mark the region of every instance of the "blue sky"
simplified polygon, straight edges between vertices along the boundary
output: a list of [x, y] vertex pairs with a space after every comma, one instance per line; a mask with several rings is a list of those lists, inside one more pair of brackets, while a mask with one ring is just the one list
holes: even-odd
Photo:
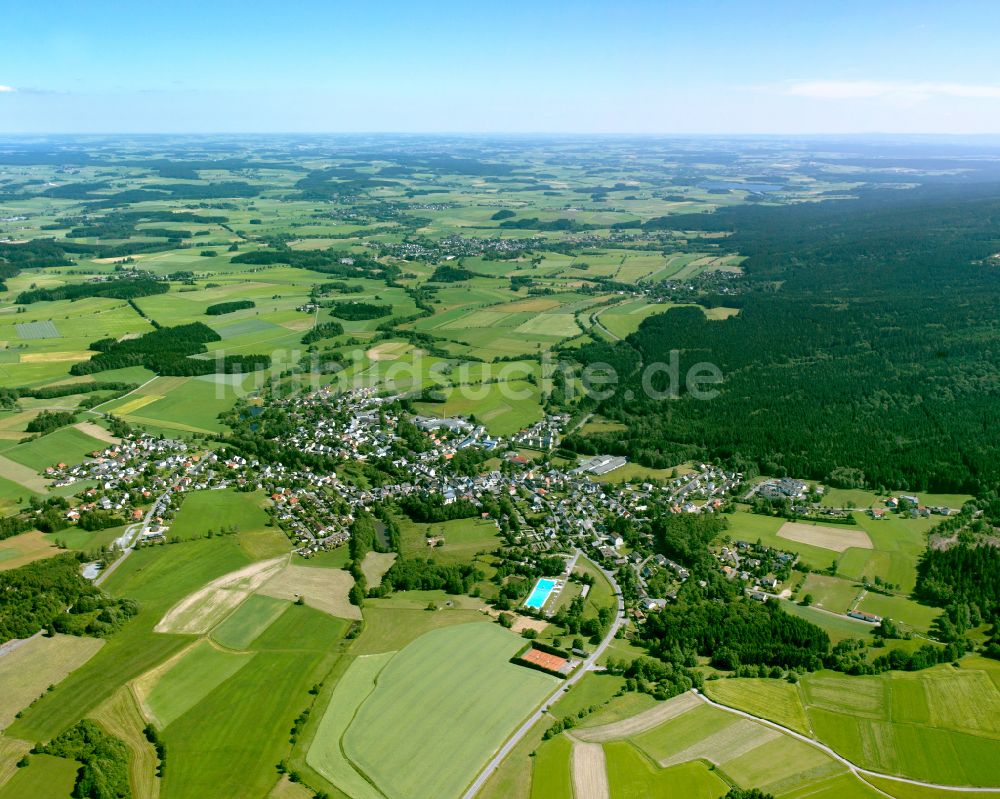
[[288, 0], [280, 3], [212, 1], [139, 2], [0, 1], [0, 132], [328, 132], [353, 131], [662, 133], [1000, 133], [1000, 5], [995, 0], [944, 2], [855, 0], [598, 2], [550, 0], [487, 2]]

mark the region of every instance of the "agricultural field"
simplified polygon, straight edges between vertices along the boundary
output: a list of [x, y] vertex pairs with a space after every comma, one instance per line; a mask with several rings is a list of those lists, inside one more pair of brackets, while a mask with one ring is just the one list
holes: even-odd
[[73, 761], [46, 755], [35, 755], [30, 757], [29, 765], [17, 771], [0, 789], [0, 799], [22, 799], [26, 797], [44, 797], [48, 799], [68, 799], [72, 796], [78, 765]]
[[729, 785], [702, 763], [694, 761], [662, 769], [651, 763], [641, 752], [628, 742], [620, 741], [604, 745], [609, 789], [612, 799], [644, 796], [675, 795], [700, 799], [717, 799], [728, 791]]
[[81, 667], [100, 650], [104, 642], [98, 639], [56, 634], [52, 637], [35, 636], [0, 658], [0, 683], [5, 687], [0, 697], [0, 730], [7, 728], [15, 720], [15, 715], [44, 694], [50, 686], [59, 683], [72, 672]]
[[[577, 795], [585, 795], [605, 781], [610, 797], [668, 795], [720, 797], [733, 785], [759, 788], [783, 799], [787, 796], [828, 795], [828, 783], [833, 783], [848, 796], [875, 796], [858, 780], [851, 778], [847, 768], [820, 750], [782, 732], [705, 704], [688, 694], [661, 703], [633, 718], [562, 734], [573, 745], [569, 765]], [[553, 768], [566, 768], [562, 761], [553, 764]]]
[[721, 680], [707, 683], [706, 694], [719, 703], [766, 718], [824, 743], [859, 766], [922, 781], [949, 785], [998, 786], [995, 771], [987, 764], [1000, 753], [1000, 730], [995, 719], [1000, 718], [1000, 690], [996, 681], [1000, 668], [993, 662], [967, 656], [956, 669], [949, 665], [914, 673], [892, 672], [874, 677], [851, 677], [826, 671], [805, 675], [796, 686], [772, 680]]
[[54, 556], [62, 551], [55, 545], [53, 536], [47, 536], [37, 531], [30, 531], [0, 541], [0, 571], [17, 568], [35, 560]]
[[264, 497], [258, 493], [238, 492], [232, 489], [193, 491], [184, 496], [183, 504], [170, 524], [170, 535], [179, 537], [183, 540], [204, 536], [209, 529], [218, 532], [235, 528], [242, 534], [263, 531], [269, 518], [263, 509]]
[[376, 687], [362, 704], [343, 737], [343, 752], [389, 799], [458, 797], [479, 769], [513, 729], [557, 684], [555, 678], [507, 662], [521, 648], [523, 639], [492, 624], [475, 624], [452, 627], [423, 635], [392, 658], [381, 671]]
[[743, 710], [759, 717], [768, 719], [792, 730], [807, 735], [811, 734], [809, 722], [802, 704], [798, 687], [782, 680], [762, 679], [723, 679], [708, 681], [705, 686], [705, 694], [718, 703]]

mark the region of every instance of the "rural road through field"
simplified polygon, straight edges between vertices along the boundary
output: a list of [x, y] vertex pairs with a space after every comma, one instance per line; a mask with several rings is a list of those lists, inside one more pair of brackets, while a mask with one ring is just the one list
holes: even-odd
[[95, 585], [99, 585], [106, 580], [131, 553], [134, 549], [135, 543], [143, 537], [148, 530], [154, 513], [161, 503], [169, 495], [169, 490], [161, 495], [154, 501], [145, 515], [140, 525], [132, 525], [126, 529], [125, 534], [116, 542], [122, 545], [123, 554], [93, 580]]
[[[579, 666], [569, 678], [561, 682], [559, 686], [507, 741], [479, 774], [477, 778], [463, 795], [463, 799], [473, 799], [478, 793], [489, 778], [517, 745], [543, 716], [549, 706], [558, 700], [562, 694], [578, 682], [594, 665], [614, 638], [618, 630], [625, 621], [625, 604], [613, 574], [597, 566], [609, 581], [617, 598], [618, 604], [618, 611], [614, 621], [605, 637], [586, 660]], [[577, 548], [573, 564], [583, 554]]]
[[622, 341], [621, 337], [608, 330], [599, 319], [599, 317], [602, 311], [607, 309], [607, 305], [591, 314], [590, 319], [592, 326], [598, 328], [603, 333], [612, 341]]
[[[867, 783], [865, 776], [916, 786], [957, 793], [995, 793], [1000, 795], [1000, 787], [956, 786], [930, 783], [871, 770], [860, 767], [839, 754], [830, 747], [816, 740], [774, 722], [716, 702], [692, 688], [693, 693], [703, 702], [718, 709], [751, 720], [795, 738], [825, 753], [848, 768], [854, 774]], [[871, 786], [887, 796], [891, 796], [873, 785]]]

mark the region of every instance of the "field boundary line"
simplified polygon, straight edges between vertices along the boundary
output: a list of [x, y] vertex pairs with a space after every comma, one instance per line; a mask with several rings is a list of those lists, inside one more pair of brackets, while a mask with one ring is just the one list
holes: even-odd
[[[347, 754], [344, 744], [344, 740], [350, 728], [356, 720], [358, 714], [365, 703], [377, 689], [381, 675], [393, 658], [390, 657], [380, 669], [373, 679], [371, 688], [353, 710], [350, 721], [346, 725], [342, 734], [338, 739], [337, 744], [343, 758], [358, 775], [373, 788], [377, 794], [388, 799], [387, 795], [383, 792], [369, 775], [351, 758]], [[373, 655], [360, 655], [355, 658], [371, 657]], [[392, 652], [393, 657], [399, 652]]]
[[158, 379], [159, 375], [156, 375], [120, 397], [111, 398], [87, 410], [87, 413], [92, 413], [99, 416], [102, 414], [97, 413], [96, 409], [113, 401], [123, 399], [137, 392], [152, 382]]
[[876, 771], [859, 766], [838, 753], [828, 745], [797, 732], [780, 724], [714, 701], [692, 687], [691, 692], [703, 702], [720, 710], [743, 717], [775, 729], [824, 752], [847, 767], [849, 771], [874, 789], [884, 793], [878, 786], [872, 785], [865, 779], [865, 775], [881, 779], [927, 788], [958, 793], [995, 793], [1000, 795], [1000, 787], [976, 786], [961, 786], [932, 783], [901, 776]]

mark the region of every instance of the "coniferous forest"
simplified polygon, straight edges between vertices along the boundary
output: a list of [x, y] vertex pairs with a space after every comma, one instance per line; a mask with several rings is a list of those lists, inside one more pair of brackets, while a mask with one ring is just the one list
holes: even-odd
[[[570, 438], [568, 446], [580, 452], [614, 452], [660, 468], [691, 458], [726, 457], [743, 468], [824, 480], [845, 467], [857, 468], [866, 486], [977, 492], [1000, 482], [1000, 325], [995, 313], [1000, 293], [1000, 270], [991, 256], [1000, 250], [1000, 190], [994, 187], [953, 189], [933, 185], [906, 194], [874, 190], [853, 203], [798, 204], [777, 208], [743, 206], [669, 223], [675, 227], [730, 234], [726, 247], [750, 256], [743, 265], [751, 285], [737, 317], [710, 322], [698, 307], [677, 308], [649, 318], [621, 345], [592, 344], [578, 352], [581, 361], [610, 363], [619, 373], [621, 388], [599, 405], [601, 414], [627, 424], [626, 432]], [[668, 361], [672, 350], [680, 351], [680, 398], [669, 401], [648, 398], [640, 382], [645, 365]], [[686, 371], [699, 361], [716, 364], [724, 375], [717, 398], [700, 402], [683, 391]], [[661, 374], [651, 385], [664, 390], [666, 378]]]

